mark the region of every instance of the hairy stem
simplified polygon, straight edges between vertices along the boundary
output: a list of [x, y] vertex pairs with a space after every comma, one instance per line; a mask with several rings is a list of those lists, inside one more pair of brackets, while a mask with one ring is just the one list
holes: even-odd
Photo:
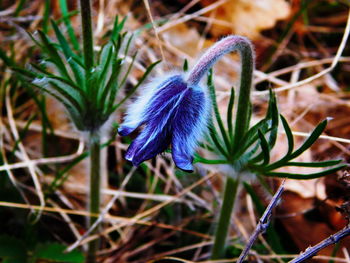
[[[232, 143], [230, 147], [234, 153], [240, 146], [242, 139], [248, 130], [251, 113], [250, 95], [252, 83], [252, 77], [254, 66], [254, 57], [252, 44], [247, 38], [233, 35], [225, 38], [219, 41], [206, 51], [188, 75], [187, 82], [189, 86], [197, 86], [203, 77], [216, 62], [224, 55], [231, 52], [236, 51], [239, 53], [241, 60], [242, 68], [241, 66], [240, 84], [235, 126]], [[238, 180], [236, 180], [231, 177], [227, 177], [225, 187], [222, 207], [220, 213], [219, 220], [215, 235], [215, 239], [212, 254], [212, 259], [217, 259], [223, 255], [226, 240], [229, 228], [231, 216], [238, 186]], [[231, 133], [229, 137], [233, 137]]]
[[[89, 212], [92, 214], [99, 214], [100, 210], [100, 137], [99, 133], [95, 131], [91, 131], [89, 136], [90, 154], [90, 197]], [[96, 263], [96, 253], [99, 244], [99, 240], [95, 240], [89, 243], [87, 258], [87, 263]], [[92, 227], [97, 219], [96, 217], [90, 217], [88, 224], [89, 228]], [[91, 234], [98, 232], [98, 227], [95, 227], [95, 229], [91, 231]]]
[[215, 260], [223, 256], [227, 237], [229, 231], [229, 227], [231, 219], [231, 216], [234, 205], [236, 195], [239, 182], [238, 179], [235, 179], [227, 175], [226, 180], [223, 201], [222, 206], [220, 212], [218, 224], [216, 229], [215, 236], [214, 244], [211, 255], [211, 259]]
[[[92, 214], [98, 214], [100, 209], [100, 136], [98, 130], [91, 130], [89, 136], [90, 158], [90, 197], [89, 212]], [[94, 65], [93, 40], [92, 28], [91, 13], [91, 5], [90, 0], [80, 0], [81, 14], [82, 29], [83, 45], [84, 63], [86, 68], [86, 76], [88, 88], [89, 90], [90, 83], [89, 83], [91, 71]], [[95, 240], [89, 243], [86, 261], [88, 263], [96, 263], [96, 252], [98, 248], [99, 244], [99, 240]], [[91, 228], [94, 224], [97, 219], [96, 217], [90, 217], [88, 223], [88, 227]], [[95, 229], [91, 231], [92, 235], [98, 231], [98, 226]]]
[[249, 123], [251, 115], [251, 109], [250, 95], [252, 83], [252, 77], [254, 65], [253, 60], [253, 56], [252, 47], [249, 45], [245, 45], [240, 51], [242, 65], [240, 81], [240, 85], [238, 102], [236, 116], [234, 136], [233, 143], [233, 151], [239, 148], [241, 140], [246, 133], [249, 128]]
[[94, 62], [93, 45], [92, 23], [91, 20], [91, 5], [90, 0], [80, 0], [81, 13], [82, 29], [83, 43], [84, 63], [86, 67], [88, 74], [93, 66]]
[[248, 130], [251, 112], [250, 109], [251, 105], [250, 100], [250, 95], [252, 83], [252, 77], [254, 66], [254, 61], [253, 48], [251, 42], [245, 37], [232, 35], [234, 36], [229, 36], [219, 41], [206, 51], [193, 68], [188, 77], [188, 85], [197, 86], [202, 78], [221, 56], [234, 51], [238, 52], [241, 58], [242, 68], [241, 66], [240, 82], [239, 95], [236, 116], [235, 129], [233, 143], [233, 150], [236, 150], [240, 146], [240, 141]]

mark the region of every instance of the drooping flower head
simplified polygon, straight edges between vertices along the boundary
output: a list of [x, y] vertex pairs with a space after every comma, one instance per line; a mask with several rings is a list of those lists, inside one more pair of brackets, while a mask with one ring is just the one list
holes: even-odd
[[172, 156], [176, 166], [185, 171], [193, 171], [192, 167], [193, 155], [198, 141], [205, 130], [208, 121], [210, 110], [210, 104], [207, 95], [203, 89], [198, 86], [190, 86], [186, 83], [181, 75], [174, 75], [161, 82], [156, 84], [151, 82], [144, 90], [136, 101], [129, 106], [126, 117], [124, 122], [118, 131], [120, 135], [124, 136], [129, 134], [143, 124], [144, 128], [138, 137], [132, 142], [127, 151], [125, 158], [130, 161], [136, 166], [142, 162], [153, 157], [167, 149], [171, 144]]
[[221, 56], [236, 49], [240, 49], [240, 45], [246, 45], [251, 49], [250, 42], [245, 38], [237, 36], [229, 36], [218, 42], [209, 49], [207, 51], [193, 68], [186, 78], [184, 74], [174, 74], [160, 81], [156, 79], [144, 87], [136, 101], [129, 106], [124, 122], [118, 130], [119, 134], [123, 136], [128, 135], [140, 126], [144, 126], [141, 132], [128, 148], [125, 158], [137, 166], [144, 161], [152, 158], [161, 153], [171, 146], [172, 156], [177, 167], [185, 171], [193, 171], [192, 161], [194, 152], [199, 141], [206, 130], [210, 116], [211, 103], [207, 93], [207, 89], [200, 86], [200, 81], [207, 72]]

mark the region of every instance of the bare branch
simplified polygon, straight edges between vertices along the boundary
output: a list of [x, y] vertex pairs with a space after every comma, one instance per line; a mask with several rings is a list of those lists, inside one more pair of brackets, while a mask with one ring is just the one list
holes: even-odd
[[260, 219], [258, 224], [254, 232], [251, 236], [247, 244], [237, 261], [237, 263], [242, 263], [244, 259], [255, 242], [259, 235], [265, 232], [269, 224], [270, 219], [272, 211], [273, 208], [277, 205], [281, 195], [284, 189], [284, 184], [285, 180], [284, 180], [275, 194], [272, 199], [261, 218]]
[[324, 248], [330, 245], [334, 244], [338, 242], [343, 238], [350, 234], [350, 225], [347, 225], [347, 226], [335, 234], [330, 236], [326, 239], [325, 239], [316, 245], [312, 247], [307, 248], [304, 253], [301, 254], [296, 258], [288, 262], [291, 263], [299, 263], [304, 261], [312, 257], [318, 252]]

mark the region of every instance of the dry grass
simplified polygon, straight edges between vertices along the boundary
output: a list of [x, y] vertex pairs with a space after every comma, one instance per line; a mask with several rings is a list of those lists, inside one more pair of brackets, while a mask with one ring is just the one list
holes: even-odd
[[[29, 209], [39, 221], [53, 213], [61, 223], [61, 231], [70, 232], [75, 239], [64, 240], [65, 236], [55, 232], [67, 245], [67, 250], [83, 247], [88, 242], [99, 237], [103, 240], [104, 249], [99, 252], [100, 262], [161, 262], [221, 262], [235, 262], [235, 258], [223, 261], [207, 261], [208, 249], [212, 242], [212, 229], [193, 228], [193, 224], [200, 222], [209, 227], [218, 209], [212, 203], [220, 203], [220, 189], [225, 171], [217, 167], [208, 170], [207, 166], [198, 165], [198, 175], [178, 175], [166, 155], [145, 163], [147, 173], [128, 167], [122, 157], [127, 144], [118, 137], [107, 152], [110, 172], [119, 175], [117, 186], [110, 183], [102, 190], [104, 202], [100, 215], [92, 215], [85, 212], [86, 169], [84, 162], [68, 172], [69, 177], [53, 196], [45, 197], [45, 188], [53, 179], [55, 166], [61, 169], [83, 153], [85, 147], [83, 136], [74, 131], [67, 120], [62, 120], [63, 110], [52, 102], [49, 117], [54, 126], [54, 140], [49, 142], [49, 147], [67, 147], [66, 154], [54, 154], [55, 148], [51, 150], [51, 155], [43, 157], [40, 147], [43, 129], [40, 115], [35, 118], [23, 138], [21, 133], [26, 127], [29, 118], [39, 110], [32, 99], [26, 99], [25, 103], [21, 103], [21, 96], [27, 92], [21, 87], [12, 87], [7, 82], [11, 76], [11, 71], [1, 72], [1, 91], [0, 144], [3, 160], [0, 170], [10, 181], [23, 198], [23, 203], [0, 201], [0, 206], [15, 209]], [[278, 34], [297, 13], [298, 4], [294, 3], [291, 8], [291, 17], [255, 38], [258, 59], [265, 57], [270, 44], [276, 48], [269, 64], [259, 61], [254, 80], [255, 85], [261, 84], [273, 88], [278, 97], [281, 111], [287, 118], [293, 120], [294, 136], [306, 137], [312, 126], [329, 115], [334, 119], [320, 141], [307, 158], [326, 159], [337, 157], [349, 160], [349, 105], [348, 96], [350, 63], [349, 48], [347, 44], [350, 28], [350, 16], [345, 5], [340, 8], [341, 15], [330, 13], [328, 19], [316, 14], [310, 15], [311, 23], [307, 25], [299, 18], [285, 38], [277, 43]], [[99, 0], [94, 2], [97, 50], [104, 34], [110, 29], [116, 14], [122, 16], [129, 14], [127, 28], [134, 30], [151, 21], [152, 28], [143, 31], [134, 43], [134, 50], [139, 49], [138, 66], [129, 82], [134, 83], [144, 69], [144, 65], [163, 58], [164, 64], [155, 70], [154, 75], [162, 74], [170, 68], [180, 68], [185, 57], [191, 65], [203, 50], [216, 40], [210, 37], [212, 26], [218, 24], [235, 30], [228, 21], [216, 19], [215, 9], [232, 1], [226, 0], [214, 1], [207, 5], [200, 5], [200, 0], [193, 0], [184, 5], [182, 0], [168, 6], [160, 1], [134, 1]], [[3, 48], [16, 50], [14, 59], [20, 63], [34, 61], [36, 53], [29, 52], [31, 43], [24, 31], [32, 31], [39, 27], [43, 13], [43, 1], [30, 1], [17, 16], [13, 16], [17, 4], [10, 5], [0, 12], [0, 39]], [[231, 238], [240, 238], [242, 246], [256, 224], [257, 218], [252, 201], [242, 192]], [[235, 56], [227, 56], [216, 70], [219, 106], [224, 112], [229, 96], [229, 90], [236, 75], [237, 63]], [[104, 224], [100, 236], [87, 234], [82, 218], [95, 216]], [[271, 248], [267, 255], [253, 250], [250, 256], [257, 260], [270, 261], [291, 258], [296, 255], [275, 255]], [[256, 119], [266, 106], [267, 90], [253, 92], [253, 100], [257, 109]], [[347, 249], [343, 247], [335, 257], [321, 256], [314, 257], [319, 261], [350, 262]], [[337, 31], [337, 43], [325, 40], [323, 36]], [[52, 17], [59, 18], [58, 4], [53, 0]], [[140, 188], [138, 182], [132, 181], [134, 177], [143, 179], [143, 191], [127, 190]], [[74, 27], [80, 28], [78, 18], [73, 16]], [[122, 111], [115, 114], [115, 121], [120, 122]], [[263, 238], [259, 241], [269, 250], [269, 245]], [[190, 241], [185, 246], [179, 246], [186, 237]], [[16, 144], [14, 155], [6, 159]], [[294, 63], [285, 59], [287, 55], [293, 57]], [[167, 218], [167, 207], [174, 214]], [[275, 156], [283, 155], [282, 146]], [[313, 40], [305, 45], [304, 40], [309, 37]], [[179, 254], [192, 260], [182, 259]], [[167, 19], [165, 23], [158, 22]]]

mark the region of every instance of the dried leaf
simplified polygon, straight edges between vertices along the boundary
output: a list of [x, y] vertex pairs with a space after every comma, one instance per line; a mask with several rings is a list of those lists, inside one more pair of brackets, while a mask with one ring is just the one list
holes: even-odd
[[[212, 12], [216, 12], [215, 19], [225, 22], [229, 22], [226, 24], [217, 22], [214, 22], [210, 32], [215, 36], [220, 36], [234, 33], [235, 34], [244, 35], [253, 39], [259, 36], [259, 33], [263, 30], [272, 28], [278, 20], [282, 20], [288, 18], [291, 10], [290, 4], [284, 0], [263, 0], [257, 1], [235, 0], [230, 0], [213, 11]], [[202, 0], [201, 3], [205, 6], [213, 3], [213, 0]], [[211, 12], [210, 12], [205, 14], [210, 16]]]

